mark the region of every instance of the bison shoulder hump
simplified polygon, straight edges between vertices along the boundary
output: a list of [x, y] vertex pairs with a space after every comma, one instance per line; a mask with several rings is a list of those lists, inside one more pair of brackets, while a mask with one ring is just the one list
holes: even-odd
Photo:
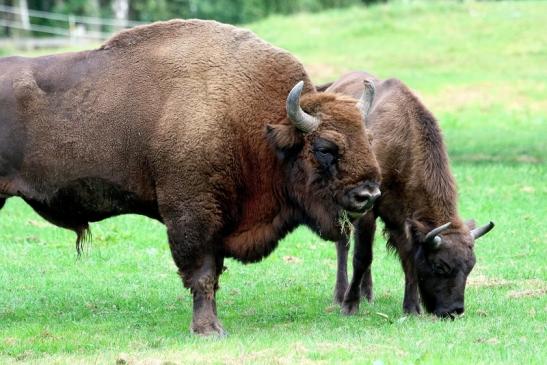
[[[183, 38], [189, 34], [197, 35], [202, 37], [213, 33], [222, 34], [226, 34], [238, 29], [236, 27], [214, 21], [194, 19], [187, 20], [177, 19], [166, 21], [160, 21], [150, 24], [138, 26], [130, 29], [124, 30], [116, 34], [104, 43], [99, 50], [105, 50], [129, 47], [145, 42], [155, 43], [159, 40], [161, 42], [172, 40], [182, 37]], [[238, 32], [240, 37], [249, 37], [252, 33], [248, 31], [246, 32]]]

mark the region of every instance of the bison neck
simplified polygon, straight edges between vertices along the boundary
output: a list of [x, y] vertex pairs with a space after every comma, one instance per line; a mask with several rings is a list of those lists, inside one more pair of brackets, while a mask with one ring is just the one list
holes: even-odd
[[[460, 222], [457, 212], [457, 194], [455, 181], [449, 167], [448, 158], [438, 123], [433, 116], [410, 91], [405, 88], [397, 97], [402, 98], [392, 105], [408, 105], [413, 110], [391, 110], [387, 108], [378, 112], [374, 123], [371, 127], [374, 135], [374, 149], [382, 170], [382, 203], [379, 210], [388, 227], [403, 227], [406, 218], [411, 218], [437, 226], [450, 221], [454, 223]], [[406, 116], [403, 124], [400, 119], [390, 117], [393, 112]]]
[[243, 209], [247, 209], [238, 225], [237, 229], [224, 239], [224, 252], [227, 257], [232, 257], [246, 263], [259, 261], [270, 254], [277, 246], [279, 241], [288, 233], [294, 229], [298, 224], [295, 219], [290, 219], [296, 215], [294, 211], [286, 207], [273, 209], [267, 214], [262, 215], [259, 211], [264, 209], [262, 208], [254, 211], [257, 215], [253, 215], [252, 209], [244, 206]]
[[410, 184], [412, 197], [413, 209], [417, 219], [428, 221], [435, 225], [439, 225], [457, 219], [457, 194], [455, 181], [450, 170], [448, 158], [442, 136], [436, 120], [424, 107], [423, 111], [414, 123], [418, 132], [414, 134], [416, 139], [415, 149], [412, 153], [412, 159], [414, 167], [412, 178], [417, 184]]
[[239, 190], [238, 199], [239, 215], [236, 219], [229, 234], [224, 240], [224, 249], [226, 257], [232, 257], [243, 262], [256, 262], [267, 256], [276, 248], [279, 241], [287, 234], [299, 225], [302, 220], [298, 208], [291, 204], [286, 194], [287, 189], [282, 185], [286, 179], [281, 165], [272, 150], [262, 140], [260, 136], [256, 136], [252, 145], [248, 144], [249, 150], [240, 152], [240, 160], [242, 164], [242, 179], [243, 183]]

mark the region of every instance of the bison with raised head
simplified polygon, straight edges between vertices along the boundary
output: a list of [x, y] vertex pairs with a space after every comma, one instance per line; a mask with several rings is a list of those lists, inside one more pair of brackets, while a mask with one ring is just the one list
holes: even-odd
[[343, 314], [352, 314], [357, 312], [361, 295], [372, 300], [372, 282], [370, 269], [376, 216], [384, 221], [389, 246], [398, 253], [405, 275], [405, 288], [403, 308], [406, 313], [420, 313], [419, 296], [427, 311], [440, 316], [451, 316], [464, 312], [464, 294], [467, 277], [475, 264], [474, 241], [492, 229], [493, 222], [477, 229], [473, 221], [463, 222], [458, 215], [456, 185], [450, 170], [447, 155], [439, 126], [435, 118], [412, 92], [401, 81], [394, 79], [382, 81], [372, 75], [362, 72], [353, 72], [343, 76], [335, 82], [321, 88], [329, 92], [336, 92], [356, 97], [362, 96], [361, 105], [367, 116], [365, 124], [373, 139], [372, 146], [382, 173], [381, 196], [376, 203], [374, 209], [355, 222], [356, 230], [353, 264], [354, 268], [353, 277], [348, 289], [346, 265], [348, 246], [347, 239], [337, 242], [338, 268], [334, 299], [341, 302]]
[[328, 240], [340, 240], [339, 217], [343, 212], [360, 215], [370, 207], [379, 184], [380, 174], [366, 134], [356, 100], [350, 97], [316, 92], [301, 64], [288, 53], [259, 39], [251, 32], [215, 22], [194, 20], [162, 22], [121, 32], [97, 50], [36, 58], [0, 58], [0, 207], [9, 197], [20, 196], [38, 213], [53, 224], [76, 231], [80, 243], [91, 222], [126, 213], [137, 213], [159, 220], [166, 225], [172, 254], [184, 284], [193, 294], [192, 332], [205, 335], [224, 333], [217, 316], [215, 297], [224, 258], [231, 257], [246, 262], [258, 261], [270, 253], [281, 238], [300, 224], [305, 224]]

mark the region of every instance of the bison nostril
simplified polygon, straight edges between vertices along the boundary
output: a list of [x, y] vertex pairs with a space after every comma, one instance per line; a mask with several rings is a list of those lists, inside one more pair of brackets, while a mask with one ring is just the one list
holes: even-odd
[[379, 198], [381, 194], [379, 189], [375, 187], [375, 188], [370, 189], [370, 188], [361, 189], [357, 191], [354, 193], [353, 198], [356, 203], [366, 203], [368, 202], [373, 203]]
[[371, 186], [368, 184], [362, 184], [364, 185], [355, 188], [351, 190], [347, 196], [349, 205], [351, 210], [359, 212], [363, 212], [371, 208], [376, 200], [380, 195], [380, 189], [376, 186]]
[[356, 203], [360, 204], [361, 203], [365, 203], [370, 200], [372, 199], [372, 195], [366, 190], [362, 190], [355, 192], [355, 194], [353, 195], [353, 199]]
[[372, 202], [374, 202], [381, 196], [381, 192], [378, 188], [374, 188], [372, 192], [371, 193], [371, 198]]

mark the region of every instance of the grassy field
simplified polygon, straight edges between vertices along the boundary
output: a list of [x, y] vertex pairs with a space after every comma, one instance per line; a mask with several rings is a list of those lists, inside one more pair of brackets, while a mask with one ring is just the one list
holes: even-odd
[[113, 364], [119, 358], [135, 364], [192, 363], [223, 364], [398, 364], [421, 363], [452, 364], [545, 363], [547, 359], [547, 232], [547, 173], [545, 164], [547, 134], [547, 2], [400, 4], [330, 11], [321, 14], [271, 18], [248, 26], [266, 39], [297, 54], [318, 82], [328, 81], [351, 69], [366, 69], [384, 78], [397, 76], [414, 88], [441, 121], [459, 188], [461, 216], [476, 218], [480, 224], [492, 218], [498, 226], [476, 246], [478, 262], [468, 281], [465, 317], [445, 322], [431, 316], [407, 317], [402, 315], [403, 276], [396, 258], [386, 253], [383, 238], [378, 236], [373, 267], [376, 295], [374, 304], [363, 304], [357, 317], [343, 317], [332, 301], [335, 266], [335, 247], [302, 228], [287, 237], [270, 257], [258, 264], [245, 266], [228, 260], [228, 271], [222, 276], [219, 297], [220, 318], [231, 336], [217, 341], [190, 336], [191, 302], [189, 293], [183, 290], [166, 244], [165, 229], [159, 223], [137, 216], [123, 216], [93, 225], [93, 244], [82, 258], [76, 258], [73, 234], [46, 223], [20, 200], [11, 199], [0, 213], [0, 363]]

